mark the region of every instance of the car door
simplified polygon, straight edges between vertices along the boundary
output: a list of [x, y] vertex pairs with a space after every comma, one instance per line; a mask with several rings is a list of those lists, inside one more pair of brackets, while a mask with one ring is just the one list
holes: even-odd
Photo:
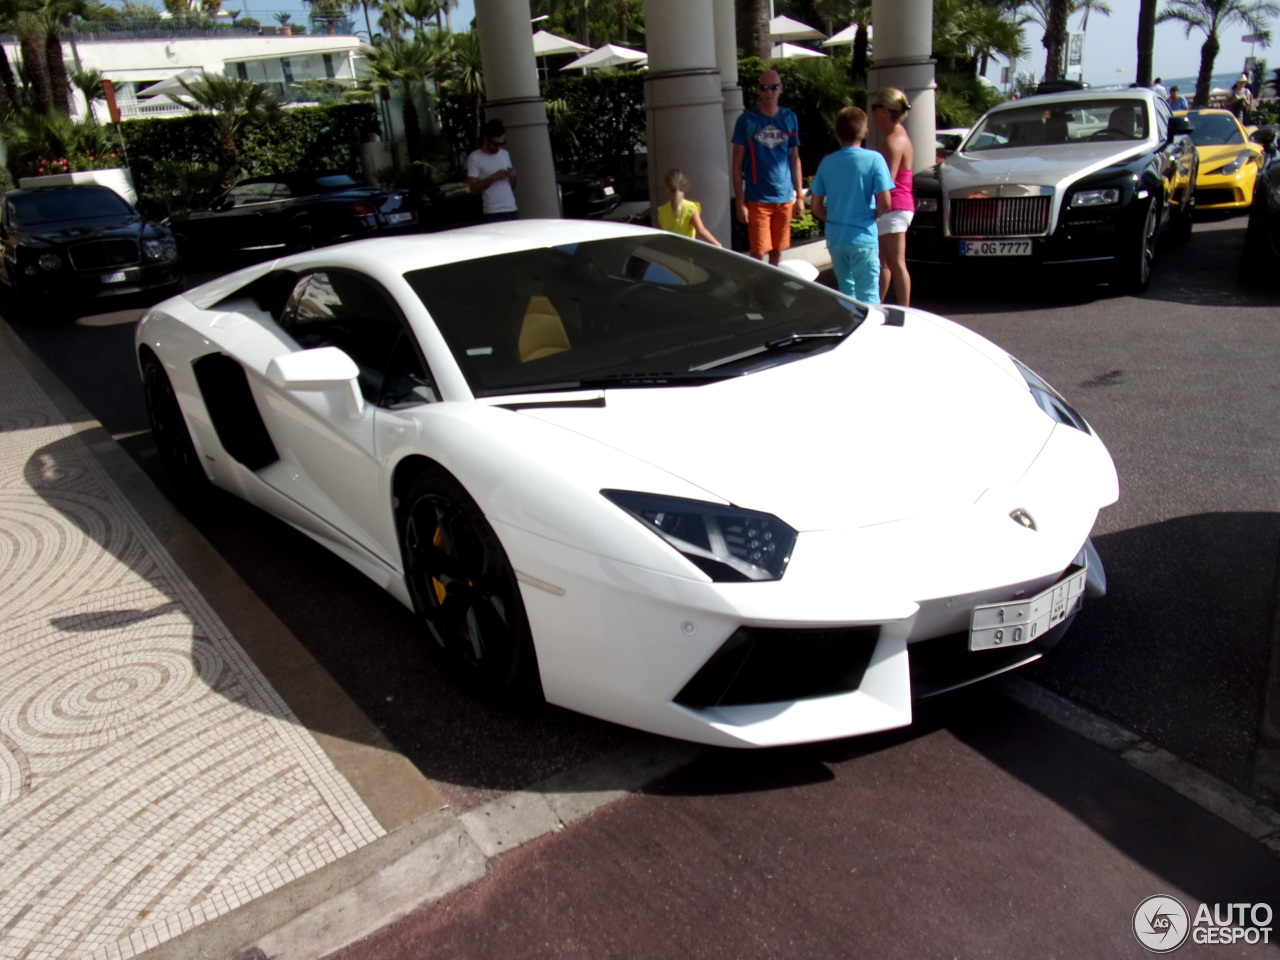
[[281, 459], [258, 473], [262, 479], [315, 516], [317, 533], [333, 539], [334, 529], [392, 567], [399, 564], [390, 501], [390, 479], [378, 456], [378, 431], [401, 417], [396, 411], [436, 399], [436, 393], [410, 331], [393, 299], [373, 279], [352, 271], [325, 269], [301, 275], [280, 318], [280, 325], [301, 350], [335, 346], [349, 355], [359, 370], [358, 384], [365, 403], [360, 416], [355, 418], [332, 392], [268, 390], [262, 414]]
[[203, 247], [219, 250], [245, 249], [278, 244], [280, 240], [274, 239], [268, 224], [269, 215], [289, 193], [283, 184], [272, 181], [256, 181], [237, 185], [212, 203], [210, 210], [193, 213], [184, 221], [176, 225], [175, 229]]
[[1167, 215], [1171, 216], [1185, 205], [1194, 189], [1196, 158], [1195, 147], [1186, 135], [1170, 135], [1171, 112], [1166, 102], [1156, 99], [1155, 104], [1155, 114], [1156, 134], [1161, 144], [1159, 151], [1161, 170], [1161, 178], [1164, 182], [1167, 201]]

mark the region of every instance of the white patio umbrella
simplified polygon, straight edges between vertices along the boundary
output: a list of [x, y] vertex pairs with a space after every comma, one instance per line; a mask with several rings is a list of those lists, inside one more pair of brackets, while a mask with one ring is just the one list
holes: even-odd
[[[843, 45], [851, 45], [855, 42], [858, 25], [853, 24], [834, 34], [829, 38], [822, 42], [821, 46], [828, 47]], [[867, 36], [869, 40], [872, 36], [872, 25], [867, 25]]]
[[785, 16], [780, 15], [772, 18], [770, 22], [770, 38], [776, 41], [819, 39], [824, 38], [824, 34], [808, 25]]
[[588, 46], [553, 34], [544, 30], [539, 30], [532, 35], [533, 48], [536, 57], [541, 57], [573, 53], [584, 54], [593, 50]]
[[560, 70], [579, 69], [590, 70], [625, 65], [638, 65], [642, 62], [647, 62], [647, 53], [611, 44], [606, 44], [564, 66]]
[[782, 43], [773, 45], [771, 59], [824, 58], [828, 55], [812, 49], [789, 43]]
[[203, 69], [187, 68], [180, 72], [145, 88], [137, 92], [136, 96], [142, 98], [161, 95], [172, 96], [176, 95], [181, 96], [187, 93], [181, 82], [185, 81], [189, 83], [200, 79], [204, 74]]

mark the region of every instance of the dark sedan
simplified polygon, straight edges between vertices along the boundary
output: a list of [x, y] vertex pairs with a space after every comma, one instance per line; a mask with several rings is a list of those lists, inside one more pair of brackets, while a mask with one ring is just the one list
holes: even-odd
[[1135, 88], [1111, 90], [1077, 90], [1029, 97], [996, 106], [981, 119], [956, 153], [915, 180], [916, 214], [906, 237], [909, 261], [950, 264], [970, 275], [988, 269], [1006, 276], [1026, 273], [1032, 266], [1080, 273], [1085, 279], [1107, 281], [1123, 292], [1141, 292], [1147, 286], [1159, 239], [1167, 230], [1175, 239], [1190, 236], [1193, 192], [1199, 162], [1186, 118], [1172, 116], [1166, 102], [1148, 89]]
[[60, 304], [76, 300], [180, 287], [183, 276], [174, 236], [166, 227], [144, 220], [137, 210], [109, 187], [94, 185], [70, 185], [8, 191], [4, 196], [0, 224], [0, 237], [4, 246], [0, 277], [20, 306], [30, 306], [36, 302]]
[[211, 204], [210, 209], [171, 219], [171, 225], [184, 244], [207, 254], [271, 249], [302, 250], [341, 241], [403, 231], [417, 227], [418, 217], [407, 191], [383, 189], [367, 184], [344, 172], [315, 172], [262, 176], [241, 181]]

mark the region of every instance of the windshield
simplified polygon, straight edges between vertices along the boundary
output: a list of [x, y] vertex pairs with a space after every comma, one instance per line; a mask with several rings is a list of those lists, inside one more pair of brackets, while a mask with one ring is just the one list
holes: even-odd
[[836, 344], [865, 317], [866, 307], [783, 271], [693, 240], [667, 234], [636, 236], [531, 250], [412, 271], [405, 277], [432, 315], [477, 396], [607, 385], [663, 385], [735, 376]]
[[1188, 119], [1193, 125], [1191, 139], [1196, 146], [1245, 144], [1243, 132], [1233, 116], [1225, 114], [1188, 113]]
[[121, 220], [135, 215], [134, 211], [114, 190], [101, 188], [66, 190], [50, 189], [10, 195], [8, 199], [11, 213], [11, 222], [16, 226], [28, 228], [67, 222], [82, 222], [90, 220]]
[[1059, 144], [1105, 141], [1140, 140], [1147, 139], [1149, 127], [1145, 101], [1132, 99], [1089, 98], [1084, 100], [1025, 106], [995, 111], [979, 122], [967, 144], [965, 152]]

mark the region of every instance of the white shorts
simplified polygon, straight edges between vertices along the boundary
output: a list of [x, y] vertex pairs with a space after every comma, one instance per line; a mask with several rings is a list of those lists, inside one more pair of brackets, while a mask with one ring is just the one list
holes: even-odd
[[898, 233], [906, 233], [914, 215], [913, 211], [901, 210], [891, 210], [877, 217], [877, 229], [879, 236]]

